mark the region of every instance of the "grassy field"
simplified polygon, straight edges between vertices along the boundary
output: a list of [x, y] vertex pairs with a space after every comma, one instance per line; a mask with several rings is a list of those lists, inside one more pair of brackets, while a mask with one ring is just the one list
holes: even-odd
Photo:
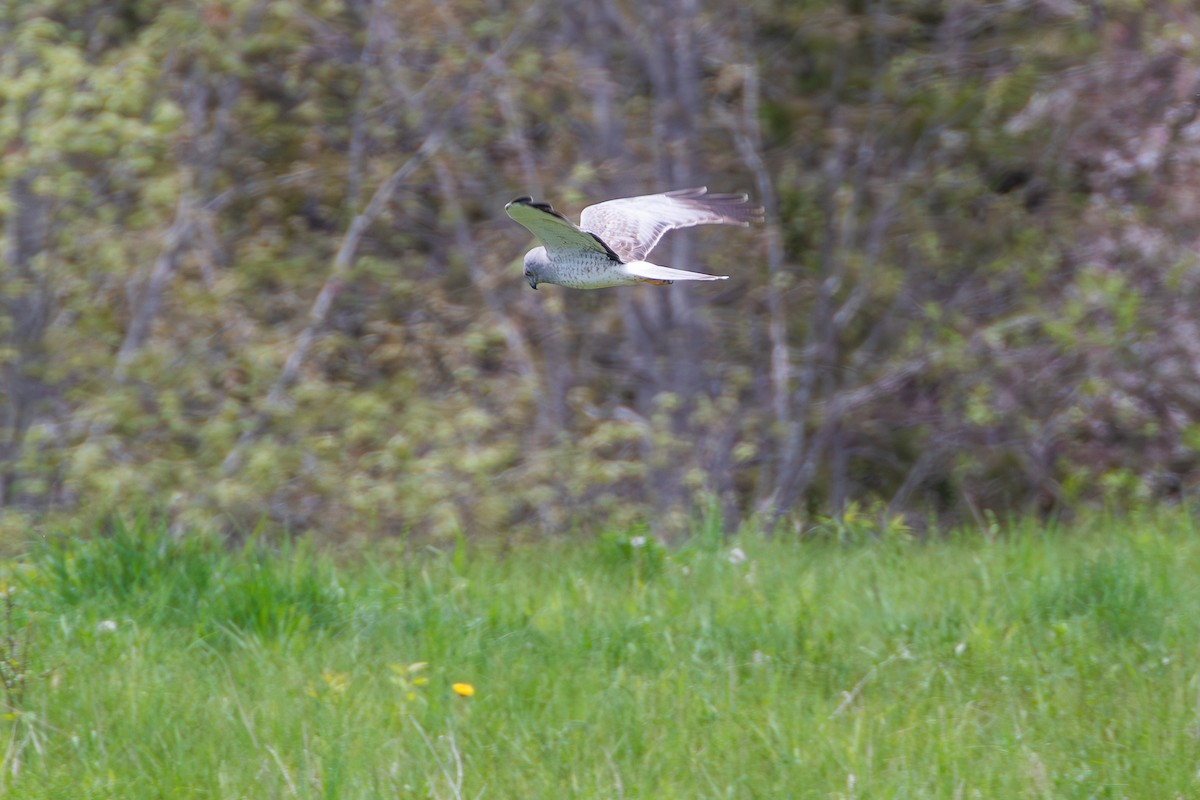
[[[1099, 522], [1060, 532], [1034, 528], [936, 541], [724, 541], [712, 532], [670, 552], [635, 535], [489, 551], [460, 546], [443, 552], [393, 545], [331, 559], [302, 546], [281, 549], [258, 543], [233, 552], [201, 537], [178, 540], [144, 526], [90, 538], [50, 538], [8, 565], [13, 639], [3, 640], [10, 712], [2, 721], [0, 793], [23, 798], [478, 798], [1024, 798], [1200, 798], [1200, 535], [1182, 515], [1137, 523]], [[471, 698], [455, 693], [455, 683], [473, 686]]]

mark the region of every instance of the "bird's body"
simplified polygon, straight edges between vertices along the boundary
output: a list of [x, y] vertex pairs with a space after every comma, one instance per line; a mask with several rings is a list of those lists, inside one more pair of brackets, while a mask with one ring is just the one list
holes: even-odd
[[[577, 253], [567, 253], [552, 262], [555, 268], [552, 281], [543, 277], [540, 282], [551, 283], [574, 289], [593, 289], [635, 284], [645, 281], [625, 272], [625, 265], [602, 252], [591, 250], [582, 250]], [[530, 260], [536, 262], [551, 261], [544, 247], [534, 249], [543, 251]]]
[[571, 288], [590, 289], [645, 283], [664, 285], [679, 280], [721, 280], [729, 277], [704, 274], [657, 265], [643, 260], [668, 230], [704, 224], [731, 224], [745, 226], [762, 218], [762, 208], [747, 205], [746, 195], [708, 195], [705, 187], [608, 201], [584, 208], [578, 227], [547, 204], [535, 202], [529, 197], [517, 198], [505, 206], [508, 215], [533, 233], [543, 245], [528, 252], [524, 260], [526, 278], [535, 290], [539, 283], [551, 283]]

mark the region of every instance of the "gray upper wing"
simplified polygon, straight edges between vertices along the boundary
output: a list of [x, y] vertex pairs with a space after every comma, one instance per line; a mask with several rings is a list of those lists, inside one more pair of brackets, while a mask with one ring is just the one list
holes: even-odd
[[763, 208], [750, 205], [745, 194], [708, 194], [705, 187], [618, 199], [600, 203], [583, 209], [580, 228], [599, 237], [625, 261], [643, 260], [668, 230], [706, 224], [727, 224], [744, 226], [763, 219]]
[[606, 254], [615, 260], [619, 260], [617, 254], [595, 236], [582, 230], [546, 203], [535, 202], [529, 197], [520, 197], [507, 204], [505, 210], [510, 217], [526, 228], [541, 242], [552, 257], [591, 250]]

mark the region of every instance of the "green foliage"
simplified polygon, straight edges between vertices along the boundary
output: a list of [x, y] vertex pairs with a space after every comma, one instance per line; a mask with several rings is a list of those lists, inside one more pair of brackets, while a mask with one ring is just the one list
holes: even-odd
[[24, 602], [18, 602], [15, 589], [12, 583], [5, 583], [3, 587], [3, 609], [0, 624], [0, 680], [3, 686], [5, 710], [0, 719], [13, 721], [14, 736], [19, 735], [26, 711], [25, 700], [32, 679], [39, 677], [34, 660], [36, 656], [32, 647], [33, 626]]
[[664, 545], [659, 541], [644, 527], [628, 532], [610, 532], [601, 536], [599, 542], [601, 556], [605, 564], [616, 573], [632, 575], [636, 582], [654, 578], [661, 574], [667, 562], [667, 551]]
[[1170, 615], [1170, 610], [1161, 606], [1162, 599], [1169, 593], [1152, 591], [1146, 578], [1139, 573], [1146, 568], [1115, 555], [1106, 554], [1073, 566], [1066, 575], [1050, 580], [1040, 591], [1034, 607], [1038, 619], [1066, 626], [1079, 619], [1094, 620], [1108, 636], [1131, 637], [1142, 640], [1153, 639], [1159, 635], [1163, 619]]
[[878, 506], [865, 510], [852, 501], [839, 518], [830, 518], [818, 517], [810, 530], [806, 532], [807, 536], [817, 539], [827, 538], [842, 544], [860, 545], [870, 541], [875, 541], [902, 545], [910, 541], [913, 532], [902, 515], [892, 515], [886, 508]]
[[[868, 508], [961, 522], [987, 510], [1050, 513], [1094, 503], [1134, 506], [1187, 494], [1200, 463], [1189, 420], [1200, 417], [1194, 241], [1200, 168], [1188, 58], [1200, 40], [1200, 14], [1179, 4], [1168, 12], [1136, 3], [1085, 13], [1071, 4], [752, 2], [738, 15], [704, 2], [690, 15], [658, 2], [645, 5], [646, 27], [582, 3], [524, 10], [468, 2], [101, 4], [48, 0], [0, 11], [0, 385], [0, 505], [38, 513], [84, 509], [97, 518], [133, 505], [163, 508], [176, 525], [246, 530], [257, 525], [342, 537], [411, 533], [431, 539], [617, 529], [648, 522], [654, 536], [677, 537], [713, 499], [730, 520], [764, 514], [853, 541], [876, 533], [843, 522]], [[728, 292], [530, 293], [518, 278], [524, 234], [501, 216], [502, 200], [541, 189], [567, 212], [602, 194], [658, 189], [664, 176], [774, 200], [772, 231], [696, 231], [687, 252], [697, 268], [732, 273]], [[440, 138], [368, 225], [348, 265], [331, 266], [375, 190], [436, 131]], [[774, 267], [755, 237], [777, 237], [781, 251]], [[327, 288], [330, 306], [313, 321], [314, 300]]]
[[[5, 790], [23, 797], [141, 795], [206, 796], [579, 796], [830, 795], [955, 797], [1088, 796], [1098, 787], [1118, 785], [1131, 797], [1186, 797], [1197, 793], [1196, 743], [1181, 733], [1197, 726], [1193, 657], [1200, 634], [1200, 548], [1191, 519], [1180, 513], [1121, 521], [1099, 520], [1057, 531], [1030, 524], [898, 546], [878, 539], [797, 542], [742, 535], [736, 548], [697, 540], [665, 555], [654, 580], [630, 582], [631, 560], [614, 563], [616, 537], [509, 547], [502, 554], [478, 546], [460, 557], [450, 550], [343, 552], [339, 567], [310, 550], [216, 549], [198, 532], [181, 539], [151, 524], [130, 525], [86, 538], [56, 537], [10, 569], [19, 579], [17, 597], [36, 622], [36, 663], [47, 672], [28, 683], [24, 726], [0, 764]], [[233, 629], [228, 609], [258, 604], [264, 586], [296, 585], [288, 576], [309, 575], [344, 588], [317, 601], [274, 587], [273, 602], [306, 614], [333, 607], [348, 624]], [[193, 592], [207, 570], [215, 575], [205, 588], [228, 599], [208, 601]], [[471, 684], [474, 696], [459, 696], [452, 685]]]
[[38, 543], [30, 557], [37, 566], [26, 578], [25, 588], [39, 604], [107, 610], [110, 615], [132, 614], [158, 625], [181, 626], [203, 639], [220, 641], [223, 634], [285, 639], [308, 630], [341, 625], [346, 619], [345, 593], [329, 565], [309, 553], [304, 543], [286, 542], [276, 549], [257, 537], [250, 537], [240, 551], [232, 551], [216, 537], [198, 535], [162, 536], [156, 524], [144, 518], [130, 525], [117, 519], [105, 530], [83, 539], [67, 534]]

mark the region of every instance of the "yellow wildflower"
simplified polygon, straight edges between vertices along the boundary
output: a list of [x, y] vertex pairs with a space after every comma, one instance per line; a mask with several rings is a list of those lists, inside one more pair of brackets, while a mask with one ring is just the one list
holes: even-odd
[[472, 684], [461, 682], [452, 684], [451, 689], [458, 695], [462, 697], [472, 697], [475, 693], [475, 689]]

